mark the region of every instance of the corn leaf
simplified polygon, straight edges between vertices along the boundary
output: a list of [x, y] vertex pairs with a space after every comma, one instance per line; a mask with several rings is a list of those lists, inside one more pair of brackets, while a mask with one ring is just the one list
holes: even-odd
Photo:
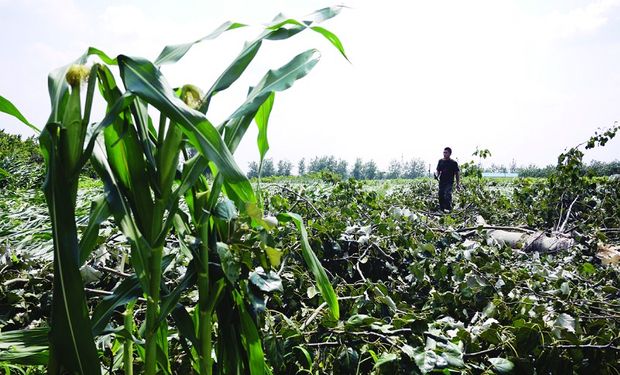
[[277, 70], [271, 70], [264, 76], [256, 87], [251, 91], [246, 100], [228, 119], [236, 118], [258, 110], [261, 105], [268, 99], [272, 92], [281, 91], [285, 90], [291, 87], [295, 81], [305, 76], [315, 66], [319, 59], [320, 54], [314, 49], [310, 49], [296, 56], [289, 62]]
[[107, 219], [111, 214], [105, 197], [99, 197], [91, 203], [91, 208], [87, 227], [82, 234], [82, 237], [79, 244], [80, 258], [79, 264], [82, 265], [95, 248], [101, 223]]
[[330, 31], [322, 27], [318, 26], [314, 26], [310, 28], [319, 33], [329, 40], [332, 45], [338, 49], [338, 50], [347, 61], [350, 61], [346, 55], [345, 50], [344, 52], [344, 47], [341, 42], [337, 35], [336, 35]]
[[256, 114], [255, 119], [256, 123], [258, 127], [258, 137], [257, 141], [260, 157], [261, 164], [265, 155], [269, 148], [267, 133], [268, 122], [271, 111], [273, 107], [275, 96], [275, 92], [271, 92], [271, 93], [264, 102], [259, 108]]
[[0, 112], [2, 112], [12, 116], [16, 118], [36, 132], [40, 134], [40, 129], [28, 121], [14, 105], [7, 99], [1, 96], [0, 97]]
[[127, 88], [155, 107], [180, 126], [191, 144], [202, 154], [217, 166], [239, 198], [245, 202], [254, 202], [255, 198], [252, 188], [247, 178], [237, 165], [218, 132], [203, 114], [190, 108], [177, 98], [157, 68], [151, 63], [143, 59], [134, 59], [122, 55], [118, 57], [121, 70], [121, 76]]
[[211, 40], [216, 38], [226, 31], [231, 30], [247, 26], [246, 25], [239, 23], [227, 21], [211, 33], [208, 35], [193, 42], [175, 45], [170, 45], [165, 47], [160, 54], [154, 61], [155, 65], [160, 65], [174, 63], [180, 60], [194, 45], [207, 40]]
[[[218, 78], [205, 95], [199, 111], [203, 113], [207, 113], [211, 99], [216, 93], [224, 90], [231, 86], [242, 74], [254, 58], [261, 46], [264, 39], [275, 40], [280, 40], [289, 38], [306, 29], [306, 25], [310, 25], [314, 23], [319, 23], [335, 16], [340, 12], [343, 6], [337, 6], [333, 7], [329, 7], [318, 10], [307, 16], [307, 19], [301, 22], [291, 19], [285, 20], [282, 16], [277, 16], [273, 23], [267, 26], [264, 32], [254, 41], [245, 45], [241, 52]], [[288, 28], [292, 25], [297, 27]]]
[[51, 319], [54, 323], [50, 333], [50, 344], [53, 349], [54, 356], [51, 360], [50, 367], [73, 372], [97, 374], [100, 370], [98, 357], [91, 331], [82, 279], [79, 270], [79, 256], [75, 215], [75, 190], [77, 186], [76, 176], [65, 176], [72, 171], [64, 170], [60, 163], [59, 140], [65, 130], [55, 124], [48, 124], [41, 134], [40, 140], [42, 152], [46, 161], [47, 173], [44, 189], [52, 224], [54, 252], [54, 277]]
[[48, 345], [48, 341], [49, 327], [34, 328], [21, 330], [8, 331], [0, 333], [0, 362], [9, 362], [14, 364], [33, 365], [43, 365], [47, 364], [49, 356]]
[[323, 298], [327, 304], [334, 319], [339, 319], [339, 309], [338, 300], [336, 295], [324, 269], [316, 255], [310, 246], [306, 229], [302, 219], [298, 214], [288, 212], [277, 216], [278, 220], [285, 222], [293, 220], [300, 234], [301, 240], [300, 238], [302, 254], [305, 262], [314, 276], [319, 290]]
[[241, 334], [246, 338], [243, 342], [248, 356], [249, 368], [249, 373], [255, 375], [264, 374], [265, 368], [264, 354], [260, 338], [256, 326], [249, 313], [241, 296], [237, 291], [233, 292], [235, 301], [239, 312]]

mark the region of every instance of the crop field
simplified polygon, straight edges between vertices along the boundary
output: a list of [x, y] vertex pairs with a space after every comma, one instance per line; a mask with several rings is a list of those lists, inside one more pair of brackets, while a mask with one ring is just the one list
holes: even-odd
[[[154, 61], [122, 54], [113, 58], [93, 46], [73, 62], [50, 73], [48, 81], [51, 104], [49, 120], [41, 126], [34, 125], [6, 98], [0, 95], [0, 112], [14, 117], [37, 132], [36, 138], [23, 139], [0, 131], [0, 371], [9, 374], [427, 374], [620, 374], [620, 180], [615, 176], [597, 176], [583, 164], [584, 150], [603, 147], [620, 131], [618, 124], [563, 152], [547, 178], [486, 179], [474, 162], [463, 163], [463, 186], [454, 193], [454, 210], [437, 210], [438, 183], [430, 178], [371, 181], [344, 177], [327, 169], [299, 177], [261, 179], [262, 166], [269, 149], [268, 126], [276, 95], [310, 73], [320, 56], [312, 47], [265, 73], [222, 124], [210, 122], [210, 101], [233, 85], [253, 61], [264, 41], [278, 42], [304, 32], [318, 37], [348, 60], [340, 38], [319, 24], [338, 15], [342, 7], [323, 8], [300, 20], [278, 16], [247, 44], [206, 91], [189, 82], [171, 86], [159, 67], [179, 62], [192, 47], [245, 25], [228, 21], [207, 36], [189, 43], [166, 46]], [[238, 167], [234, 154], [250, 126], [257, 126], [259, 159], [252, 179]], [[106, 110], [96, 119], [94, 103]], [[478, 149], [474, 155], [484, 158], [490, 151]]]
[[[589, 182], [590, 198], [573, 206], [565, 233], [578, 240], [569, 249], [544, 251], [502, 244], [490, 234], [498, 228], [526, 233], [538, 230], [555, 234], [556, 219], [543, 223], [545, 201], [551, 193], [547, 180], [498, 181], [469, 179], [455, 196], [456, 206], [450, 215], [434, 212], [436, 187], [429, 179], [389, 182], [327, 181], [276, 181], [262, 185], [264, 212], [296, 211], [305, 217], [309, 242], [327, 273], [338, 299], [340, 319], [332, 317], [303, 261], [297, 231], [290, 225], [277, 226], [262, 243], [254, 231], [235, 211], [222, 229], [236, 234], [220, 245], [219, 259], [211, 261], [211, 273], [230, 280], [247, 280], [244, 287], [250, 298], [249, 312], [259, 327], [266, 365], [274, 373], [294, 373], [306, 370], [321, 373], [428, 373], [439, 369], [447, 373], [584, 373], [615, 373], [620, 358], [619, 269], [600, 254], [601, 247], [617, 245], [619, 220], [615, 213], [620, 202], [618, 182], [596, 179]], [[34, 188], [2, 193], [2, 264], [2, 336], [0, 358], [7, 363], [47, 363], [46, 335], [52, 295], [52, 237], [42, 193]], [[126, 239], [110, 219], [102, 222], [96, 249], [81, 270], [89, 307], [96, 314], [106, 302], [111, 303], [131, 276]], [[136, 366], [141, 366], [139, 328], [144, 318], [145, 302], [135, 290], [131, 329], [127, 328], [126, 309], [118, 300], [110, 307], [96, 341], [103, 367], [116, 371], [121, 368], [125, 341], [130, 333], [135, 341]], [[162, 275], [162, 286], [173, 291], [185, 282], [192, 255], [175, 233], [166, 243], [163, 254], [168, 263]], [[187, 338], [175, 319], [170, 319], [167, 337], [171, 373], [192, 371], [192, 337]], [[88, 202], [103, 192], [102, 184], [84, 177], [78, 203], [78, 228], [83, 232], [88, 221]], [[197, 291], [183, 288], [178, 301], [191, 317], [196, 313]], [[25, 329], [37, 345], [11, 346], [11, 331]], [[533, 203], [522, 198], [535, 190], [539, 195]], [[271, 249], [262, 257], [257, 249]]]

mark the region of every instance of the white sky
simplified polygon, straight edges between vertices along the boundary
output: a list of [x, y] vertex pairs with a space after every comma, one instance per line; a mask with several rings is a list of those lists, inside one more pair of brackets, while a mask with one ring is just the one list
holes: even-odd
[[[277, 94], [269, 130], [270, 150], [267, 157], [292, 160], [295, 165], [299, 158], [330, 154], [353, 162], [355, 158], [373, 159], [384, 169], [391, 159], [419, 157], [434, 164], [445, 146], [451, 146], [458, 161], [468, 161], [477, 146], [490, 149], [493, 155], [488, 163], [555, 164], [558, 153], [589, 138], [598, 128], [611, 126], [620, 116], [620, 0], [587, 1], [567, 0], [378, 1], [362, 0], [343, 2], [351, 8], [322, 25], [339, 36], [352, 63], [348, 62], [318, 33], [305, 32], [286, 41], [266, 42], [248, 71], [233, 88], [216, 96], [208, 116], [216, 124], [226, 118], [242, 101], [249, 86], [257, 83], [268, 68], [277, 68], [302, 51], [316, 46], [322, 53], [322, 59], [312, 72], [288, 90]], [[333, 2], [315, 0], [89, 1], [67, 0], [0, 0], [0, 94], [13, 102], [30, 121], [42, 127], [49, 114], [46, 73], [77, 58], [91, 45], [113, 56], [121, 53], [154, 59], [165, 45], [187, 42], [202, 37], [227, 20], [259, 25], [269, 22], [279, 11], [296, 19]], [[259, 29], [243, 28], [198, 45], [180, 62], [162, 69], [173, 86], [192, 83], [206, 89], [242, 48], [243, 41], [254, 39]], [[245, 170], [249, 161], [258, 159], [255, 128], [251, 128], [236, 155], [239, 165]], [[585, 158], [609, 161], [620, 158], [620, 136], [602, 149], [588, 152]], [[0, 115], [0, 129], [31, 136], [29, 129], [5, 115]]]

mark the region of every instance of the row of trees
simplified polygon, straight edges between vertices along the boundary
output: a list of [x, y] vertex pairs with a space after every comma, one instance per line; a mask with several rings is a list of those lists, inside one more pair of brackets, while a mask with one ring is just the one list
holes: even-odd
[[[620, 160], [615, 160], [610, 162], [594, 161], [591, 162], [582, 166], [584, 173], [594, 176], [609, 176], [617, 174], [620, 174]], [[539, 167], [533, 164], [526, 167], [521, 167], [517, 169], [520, 177], [549, 177], [556, 167], [550, 165], [545, 167]]]
[[[387, 170], [381, 170], [374, 160], [364, 161], [358, 157], [350, 168], [347, 160], [339, 159], [332, 155], [315, 157], [308, 162], [303, 158], [297, 162], [297, 175], [301, 176], [326, 171], [337, 174], [345, 178], [366, 179], [370, 180], [377, 179], [390, 179], [405, 178], [410, 179], [429, 175], [428, 166], [422, 159], [414, 158], [407, 161], [392, 160], [388, 166]], [[517, 167], [514, 161], [509, 166], [493, 164], [489, 167], [480, 168], [481, 172], [518, 173], [519, 177], [547, 177], [554, 171], [554, 166], [539, 167], [533, 164], [526, 166]], [[282, 176], [293, 176], [293, 163], [288, 160], [280, 160], [276, 163], [271, 158], [267, 158], [263, 161], [261, 177]], [[620, 161], [616, 160], [611, 162], [592, 161], [589, 165], [584, 166], [586, 172], [591, 175], [598, 176], [609, 176], [615, 174], [620, 174]], [[259, 177], [259, 164], [255, 162], [249, 162], [248, 178]], [[431, 165], [431, 174], [436, 166]]]
[[[391, 160], [387, 170], [380, 170], [378, 166], [374, 160], [364, 161], [358, 157], [350, 169], [347, 160], [339, 159], [332, 155], [326, 156], [315, 157], [308, 162], [303, 157], [297, 164], [297, 175], [303, 176], [304, 175], [318, 173], [325, 171], [337, 174], [345, 178], [351, 177], [357, 179], [383, 179], [414, 178], [424, 176], [428, 174], [427, 166], [423, 160], [416, 158], [406, 161]], [[282, 176], [288, 176], [292, 175], [293, 163], [287, 160], [281, 160], [275, 163], [272, 159], [268, 158], [263, 160], [262, 167], [256, 162], [250, 162], [247, 174], [249, 178], [259, 177], [259, 168], [261, 177]]]

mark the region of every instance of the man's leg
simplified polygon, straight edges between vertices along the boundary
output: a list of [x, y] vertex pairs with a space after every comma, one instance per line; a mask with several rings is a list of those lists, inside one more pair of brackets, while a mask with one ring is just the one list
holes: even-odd
[[442, 210], [446, 209], [446, 193], [445, 191], [447, 186], [443, 184], [440, 183], [439, 186], [439, 195], [438, 193], [439, 199], [439, 204], [440, 210]]
[[445, 199], [444, 197], [446, 209], [451, 210], [452, 210], [452, 194], [453, 186], [452, 184], [448, 184], [450, 185], [446, 186], [445, 193]]

